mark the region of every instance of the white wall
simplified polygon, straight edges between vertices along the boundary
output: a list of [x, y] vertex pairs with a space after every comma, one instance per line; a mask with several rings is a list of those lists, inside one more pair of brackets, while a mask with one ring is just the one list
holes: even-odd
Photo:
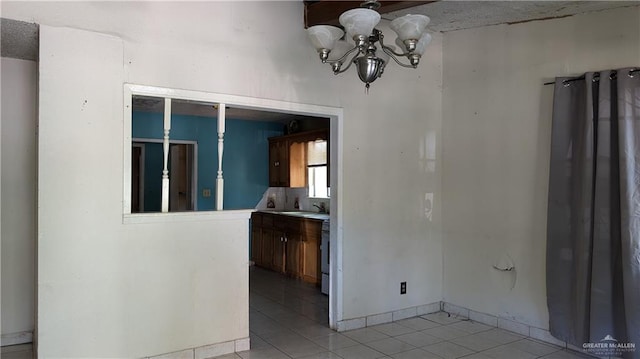
[[168, 216], [158, 223], [124, 224], [122, 211], [123, 141], [122, 101], [123, 51], [122, 41], [115, 37], [71, 29], [40, 26], [40, 75], [38, 231], [38, 354], [43, 357], [141, 357], [248, 337], [248, 278], [247, 253], [248, 223], [246, 219], [219, 220], [199, 216], [188, 222]]
[[[545, 275], [546, 218], [552, 99], [553, 87], [542, 85], [556, 76], [578, 75], [590, 71], [640, 65], [640, 8], [633, 7], [575, 16], [567, 18], [449, 32], [444, 35], [443, 151], [442, 186], [443, 196], [444, 300], [464, 307], [514, 320], [544, 329], [548, 328]], [[511, 272], [498, 272], [491, 265], [508, 256], [514, 260], [515, 270]]]
[[37, 64], [31, 61], [3, 58], [1, 64], [2, 94], [2, 136], [1, 140], [2, 166], [2, 208], [1, 212], [2, 231], [1, 236], [2, 274], [2, 319], [1, 324], [3, 345], [30, 341], [34, 327], [35, 295], [35, 266], [36, 224], [35, 220], [36, 158], [36, 106]]
[[[331, 228], [343, 233], [343, 301], [337, 319], [347, 319], [395, 310], [441, 300], [442, 279], [441, 242], [438, 232], [440, 193], [440, 148], [442, 57], [440, 36], [430, 45], [419, 70], [402, 69], [392, 64], [366, 94], [354, 71], [335, 77], [326, 65], [320, 64], [303, 31], [302, 2], [260, 2], [187, 3], [147, 2], [121, 3], [99, 2], [50, 3], [2, 2], [3, 17], [49, 25], [70, 27], [114, 35], [108, 39], [74, 30], [48, 30], [52, 37], [41, 36], [41, 45], [53, 56], [40, 68], [51, 74], [41, 80], [40, 96], [50, 98], [42, 105], [50, 125], [40, 152], [49, 154], [51, 161], [41, 161], [40, 230], [46, 238], [40, 245], [39, 315], [41, 319], [39, 353], [44, 356], [140, 356], [202, 344], [203, 338], [185, 328], [196, 313], [218, 316], [206, 325], [209, 343], [217, 341], [227, 325], [245, 320], [244, 312], [233, 318], [237, 305], [226, 302], [228, 285], [243, 287], [246, 268], [233, 263], [207, 261], [207, 253], [223, 253], [223, 244], [209, 233], [231, 233], [238, 223], [201, 223], [196, 227], [179, 224], [147, 225], [121, 225], [122, 126], [116, 82], [126, 82], [331, 106], [344, 107], [342, 134], [343, 171], [342, 198], [337, 198], [337, 211], [344, 221]], [[180, 307], [199, 290], [210, 291], [213, 284], [218, 291], [204, 296], [216, 308]], [[425, 193], [436, 193], [433, 222], [425, 216]], [[118, 37], [122, 40], [123, 57], [102, 53], [103, 46], [115, 46]], [[246, 241], [229, 245], [233, 253], [246, 253]], [[64, 195], [56, 193], [71, 182], [81, 185]], [[408, 281], [408, 295], [399, 296], [399, 282]], [[195, 237], [190, 240], [172, 237], [181, 230]], [[163, 331], [156, 323], [167, 329], [171, 320], [177, 321], [173, 331]], [[91, 111], [92, 117], [80, 111], [84, 98], [90, 101], [83, 111]], [[95, 151], [75, 151], [93, 142]], [[72, 317], [66, 308], [80, 308]], [[87, 72], [84, 80], [74, 68]], [[107, 85], [88, 82], [94, 77]], [[124, 72], [120, 79], [117, 74], [119, 64]], [[63, 160], [59, 155], [70, 156], [74, 161]], [[70, 338], [81, 346], [68, 345]], [[219, 278], [221, 272], [235, 274]]]

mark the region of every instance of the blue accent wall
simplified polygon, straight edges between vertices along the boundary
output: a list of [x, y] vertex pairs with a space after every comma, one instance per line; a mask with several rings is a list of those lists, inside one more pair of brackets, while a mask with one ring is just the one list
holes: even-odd
[[[246, 209], [255, 207], [268, 187], [268, 138], [284, 134], [284, 125], [271, 122], [239, 120], [227, 118], [225, 128], [223, 168], [223, 176], [225, 180], [224, 197], [224, 209]], [[197, 205], [199, 211], [215, 210], [215, 182], [218, 164], [217, 153], [217, 119], [208, 117], [179, 115], [172, 115], [170, 139], [196, 141], [198, 145], [197, 161], [198, 171], [198, 192]], [[146, 144], [145, 149], [145, 211], [159, 211], [161, 198], [162, 152], [162, 144]], [[132, 112], [132, 138], [163, 139], [163, 115], [158, 113]], [[211, 189], [211, 197], [202, 197], [203, 189]]]
[[269, 181], [268, 171], [269, 167], [269, 149], [268, 138], [283, 135], [283, 125], [270, 122], [262, 122], [242, 120], [226, 120], [225, 142], [223, 164], [223, 174], [225, 179], [224, 200], [224, 209], [243, 209], [255, 207], [268, 187]]

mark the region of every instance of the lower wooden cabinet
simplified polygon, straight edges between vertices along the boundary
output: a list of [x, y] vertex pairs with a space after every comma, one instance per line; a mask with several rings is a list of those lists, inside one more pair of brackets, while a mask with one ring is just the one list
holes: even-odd
[[302, 279], [307, 282], [319, 285], [321, 280], [320, 263], [320, 250], [322, 221], [318, 220], [271, 213], [253, 212], [252, 217], [251, 258], [257, 266], [273, 270], [293, 277]]

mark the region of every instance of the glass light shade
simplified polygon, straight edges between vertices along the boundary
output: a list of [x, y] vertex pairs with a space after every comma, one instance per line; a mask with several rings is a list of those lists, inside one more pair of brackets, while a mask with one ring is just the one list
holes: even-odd
[[415, 48], [414, 53], [421, 55], [423, 54], [427, 46], [431, 41], [432, 37], [429, 33], [425, 32], [420, 39], [416, 45], [416, 50]]
[[405, 44], [404, 44], [400, 38], [396, 38], [395, 43], [400, 49], [402, 53], [406, 53], [407, 51]]
[[346, 54], [346, 52], [353, 48], [353, 45], [349, 44], [347, 41], [341, 40], [339, 40], [335, 42], [335, 44], [334, 49], [330, 52], [328, 60], [334, 61], [339, 59]]
[[402, 41], [412, 39], [416, 40], [420, 38], [423, 33], [426, 29], [426, 27], [430, 21], [430, 18], [424, 15], [417, 15], [409, 14], [398, 18], [394, 20], [390, 23], [390, 27], [393, 31], [397, 33], [399, 37]]
[[352, 38], [356, 35], [360, 35], [369, 36], [372, 32], [374, 28], [380, 21], [380, 14], [374, 10], [362, 8], [356, 8], [344, 12], [339, 18], [339, 22], [345, 29], [349, 37]]
[[342, 29], [334, 26], [324, 25], [318, 25], [310, 27], [306, 30], [308, 35], [309, 39], [316, 50], [326, 49], [331, 50], [333, 49], [336, 41], [342, 37], [344, 33]]

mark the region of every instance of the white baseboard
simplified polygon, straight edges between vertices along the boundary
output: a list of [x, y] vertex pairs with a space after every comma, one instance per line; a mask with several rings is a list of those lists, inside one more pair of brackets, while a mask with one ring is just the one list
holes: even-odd
[[22, 344], [31, 343], [33, 342], [33, 332], [29, 331], [24, 332], [5, 334], [1, 334], [1, 342], [0, 346], [6, 346]]
[[437, 312], [441, 310], [441, 301], [407, 308], [389, 312], [375, 314], [363, 317], [347, 319], [337, 322], [337, 331], [340, 332], [357, 329], [396, 321], [409, 318], [423, 315]]
[[238, 352], [245, 351], [250, 349], [250, 337], [219, 343], [199, 347], [195, 348], [191, 348], [169, 353], [148, 357], [146, 359], [199, 359], [210, 358]]
[[575, 350], [575, 347], [563, 341], [557, 339], [551, 335], [548, 329], [540, 328], [506, 318], [476, 311], [446, 302], [442, 302], [443, 311], [463, 317], [484, 324], [519, 334], [526, 337], [565, 348]]
[[337, 331], [339, 332], [357, 329], [396, 321], [404, 319], [442, 311], [452, 314], [458, 317], [464, 318], [494, 327], [513, 332], [524, 336], [530, 338], [565, 348], [576, 350], [573, 346], [552, 336], [548, 329], [540, 328], [505, 318], [485, 313], [479, 312], [447, 302], [441, 301], [415, 307], [412, 307], [390, 312], [376, 314], [358, 318], [353, 318], [337, 322]]

